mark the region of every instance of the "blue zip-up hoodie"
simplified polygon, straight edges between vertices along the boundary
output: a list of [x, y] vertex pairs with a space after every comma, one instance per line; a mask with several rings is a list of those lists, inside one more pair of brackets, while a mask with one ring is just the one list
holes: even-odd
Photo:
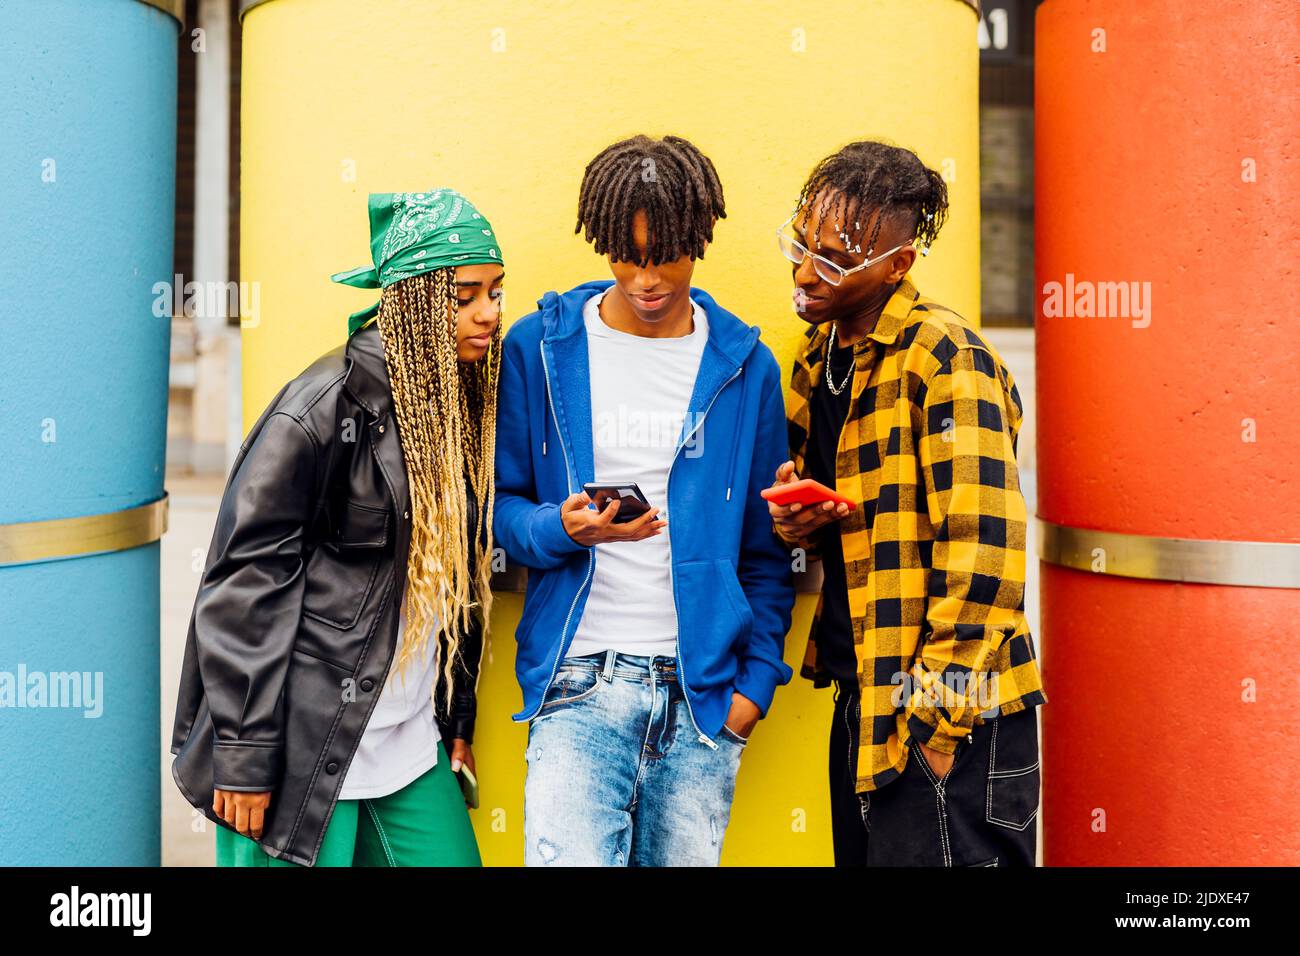
[[[712, 747], [729, 713], [733, 689], [754, 702], [766, 716], [777, 686], [788, 682], [793, 674], [782, 658], [794, 600], [790, 553], [774, 535], [767, 503], [759, 496], [789, 455], [780, 368], [758, 333], [697, 288], [689, 293], [708, 316], [708, 335], [668, 483], [666, 510], [669, 520], [673, 589], [678, 618], [678, 669], [697, 734]], [[539, 302], [539, 310], [519, 320], [505, 337], [498, 402], [494, 536], [511, 558], [530, 568], [522, 616], [517, 628], [516, 670], [524, 706], [512, 719], [529, 721], [537, 712], [576, 631], [592, 581], [597, 549], [574, 542], [563, 527], [559, 503], [595, 479], [587, 338], [582, 312], [588, 298], [614, 284], [608, 280], [585, 283], [562, 295], [549, 291]]]

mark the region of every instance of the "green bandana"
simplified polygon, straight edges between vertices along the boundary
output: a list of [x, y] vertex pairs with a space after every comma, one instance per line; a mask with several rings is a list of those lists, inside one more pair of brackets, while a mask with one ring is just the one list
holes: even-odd
[[[421, 193], [370, 193], [368, 204], [373, 264], [332, 275], [332, 281], [359, 288], [384, 288], [400, 280], [441, 267], [503, 262], [491, 225], [464, 196], [454, 190], [443, 188]], [[377, 304], [349, 316], [349, 337], [365, 325], [379, 312]]]

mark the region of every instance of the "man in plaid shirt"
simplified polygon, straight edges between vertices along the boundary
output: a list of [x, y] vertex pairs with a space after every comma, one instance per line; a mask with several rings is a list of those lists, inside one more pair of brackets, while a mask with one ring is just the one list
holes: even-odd
[[811, 477], [853, 503], [769, 504], [778, 534], [792, 547], [822, 560], [825, 579], [801, 673], [820, 687], [835, 684], [835, 712], [830, 735], [830, 784], [836, 865], [1034, 865], [1040, 774], [1035, 706], [1046, 701], [1024, 610], [1027, 514], [1018, 479], [1015, 444], [1023, 409], [1013, 379], [995, 351], [961, 316], [920, 294], [907, 276], [919, 249], [926, 254], [948, 214], [946, 183], [909, 151], [877, 142], [858, 142], [821, 161], [803, 188], [797, 211], [778, 233], [781, 250], [794, 264], [794, 309], [809, 325], [793, 369], [786, 405], [792, 458], [777, 471], [776, 486]]

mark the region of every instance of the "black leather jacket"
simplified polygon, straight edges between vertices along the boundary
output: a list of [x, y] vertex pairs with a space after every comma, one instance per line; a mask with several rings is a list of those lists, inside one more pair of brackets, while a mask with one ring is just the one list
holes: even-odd
[[[322, 357], [281, 390], [250, 431], [231, 470], [197, 594], [186, 645], [172, 744], [174, 779], [190, 803], [223, 827], [212, 809], [213, 789], [273, 792], [260, 844], [271, 857], [313, 866], [347, 770], [380, 693], [394, 655], [411, 529], [409, 492], [379, 332], [373, 324]], [[443, 740], [472, 739], [476, 704], [474, 691], [483, 643], [478, 627], [463, 637], [452, 708], [443, 707], [444, 680], [439, 667], [436, 712]]]

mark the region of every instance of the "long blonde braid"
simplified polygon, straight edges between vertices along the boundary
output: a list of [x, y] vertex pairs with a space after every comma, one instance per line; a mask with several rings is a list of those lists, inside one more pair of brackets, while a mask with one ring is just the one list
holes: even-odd
[[[447, 707], [451, 702], [462, 637], [477, 613], [486, 645], [491, 601], [491, 525], [493, 505], [496, 398], [503, 328], [498, 322], [485, 357], [474, 363], [459, 363], [457, 356], [457, 304], [453, 268], [447, 267], [400, 280], [382, 290], [378, 321], [410, 491], [412, 524], [407, 573], [405, 629], [394, 670], [404, 673], [411, 660], [425, 653], [429, 639], [441, 633], [449, 651], [442, 663]], [[471, 543], [468, 522], [466, 475], [477, 505], [477, 518]], [[475, 573], [470, 577], [469, 547], [475, 547]]]

